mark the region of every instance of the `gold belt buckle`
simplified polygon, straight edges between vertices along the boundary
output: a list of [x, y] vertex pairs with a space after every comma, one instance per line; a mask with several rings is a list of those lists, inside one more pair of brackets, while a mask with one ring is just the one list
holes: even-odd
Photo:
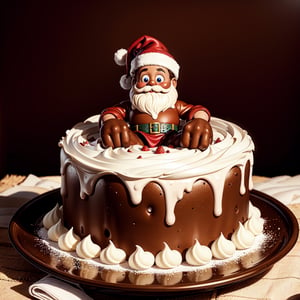
[[160, 133], [160, 123], [158, 122], [152, 122], [154, 123], [149, 123], [149, 130], [150, 134]]

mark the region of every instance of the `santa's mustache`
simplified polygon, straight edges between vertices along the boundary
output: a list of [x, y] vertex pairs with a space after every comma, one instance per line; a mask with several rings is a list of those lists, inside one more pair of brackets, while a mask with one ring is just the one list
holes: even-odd
[[[131, 88], [130, 93], [130, 100], [132, 105], [132, 109], [136, 109], [141, 112], [149, 114], [153, 119], [157, 119], [159, 113], [164, 111], [170, 108], [174, 108], [178, 96], [175, 86], [171, 85], [168, 92], [152, 92], [154, 93], [148, 92], [136, 92], [134, 87]], [[167, 90], [160, 87], [159, 90]], [[150, 89], [154, 88], [150, 85]], [[143, 87], [142, 90], [146, 90]], [[149, 90], [149, 87], [146, 89]]]
[[134, 84], [134, 92], [139, 94], [141, 93], [145, 93], [153, 91], [153, 92], [162, 93], [168, 93], [170, 91], [170, 87], [166, 89], [159, 85], [148, 86], [148, 85], [145, 86], [141, 88], [137, 88], [136, 84], [135, 86]]

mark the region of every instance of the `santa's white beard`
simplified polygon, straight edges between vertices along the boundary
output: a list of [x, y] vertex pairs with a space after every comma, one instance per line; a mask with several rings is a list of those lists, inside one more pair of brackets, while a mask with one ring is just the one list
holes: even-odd
[[[130, 98], [132, 106], [132, 109], [136, 109], [147, 114], [151, 115], [153, 119], [157, 119], [158, 114], [170, 108], [174, 108], [178, 97], [178, 94], [176, 89], [172, 84], [169, 89], [164, 89], [160, 86], [146, 86], [142, 89], [138, 89], [134, 84], [130, 91]], [[155, 92], [148, 92], [152, 90]]]

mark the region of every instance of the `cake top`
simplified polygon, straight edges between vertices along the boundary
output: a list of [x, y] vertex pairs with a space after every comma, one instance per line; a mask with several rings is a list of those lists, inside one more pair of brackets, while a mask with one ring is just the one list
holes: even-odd
[[198, 149], [174, 148], [163, 146], [149, 148], [141, 145], [133, 145], [128, 147], [108, 148], [104, 148], [100, 145], [99, 140], [98, 121], [99, 115], [95, 115], [82, 122], [75, 125], [72, 129], [67, 131], [66, 137], [61, 138], [60, 146], [63, 147], [65, 152], [73, 157], [81, 164], [88, 167], [96, 172], [114, 172], [115, 174], [133, 179], [156, 177], [164, 179], [183, 179], [201, 175], [201, 177], [215, 171], [231, 166], [234, 160], [237, 165], [249, 159], [252, 163], [254, 146], [253, 141], [246, 131], [235, 124], [218, 118], [212, 117], [211, 121], [214, 137], [213, 143], [204, 151]]

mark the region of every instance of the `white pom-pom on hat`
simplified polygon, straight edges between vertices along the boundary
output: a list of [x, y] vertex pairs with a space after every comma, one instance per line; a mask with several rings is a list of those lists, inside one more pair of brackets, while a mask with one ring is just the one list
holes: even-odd
[[118, 50], [117, 50], [114, 55], [114, 60], [117, 65], [121, 66], [125, 66], [126, 64], [127, 54], [127, 50], [122, 48]]
[[[120, 48], [122, 49], [117, 50], [114, 55], [114, 60], [117, 65], [121, 66], [125, 66], [127, 61], [127, 55], [128, 51], [126, 49]], [[123, 89], [128, 90], [131, 88], [132, 84], [132, 77], [128, 74], [124, 74], [120, 79], [120, 85]]]
[[128, 90], [132, 87], [132, 77], [125, 74], [121, 76], [120, 81], [120, 85], [123, 89]]

